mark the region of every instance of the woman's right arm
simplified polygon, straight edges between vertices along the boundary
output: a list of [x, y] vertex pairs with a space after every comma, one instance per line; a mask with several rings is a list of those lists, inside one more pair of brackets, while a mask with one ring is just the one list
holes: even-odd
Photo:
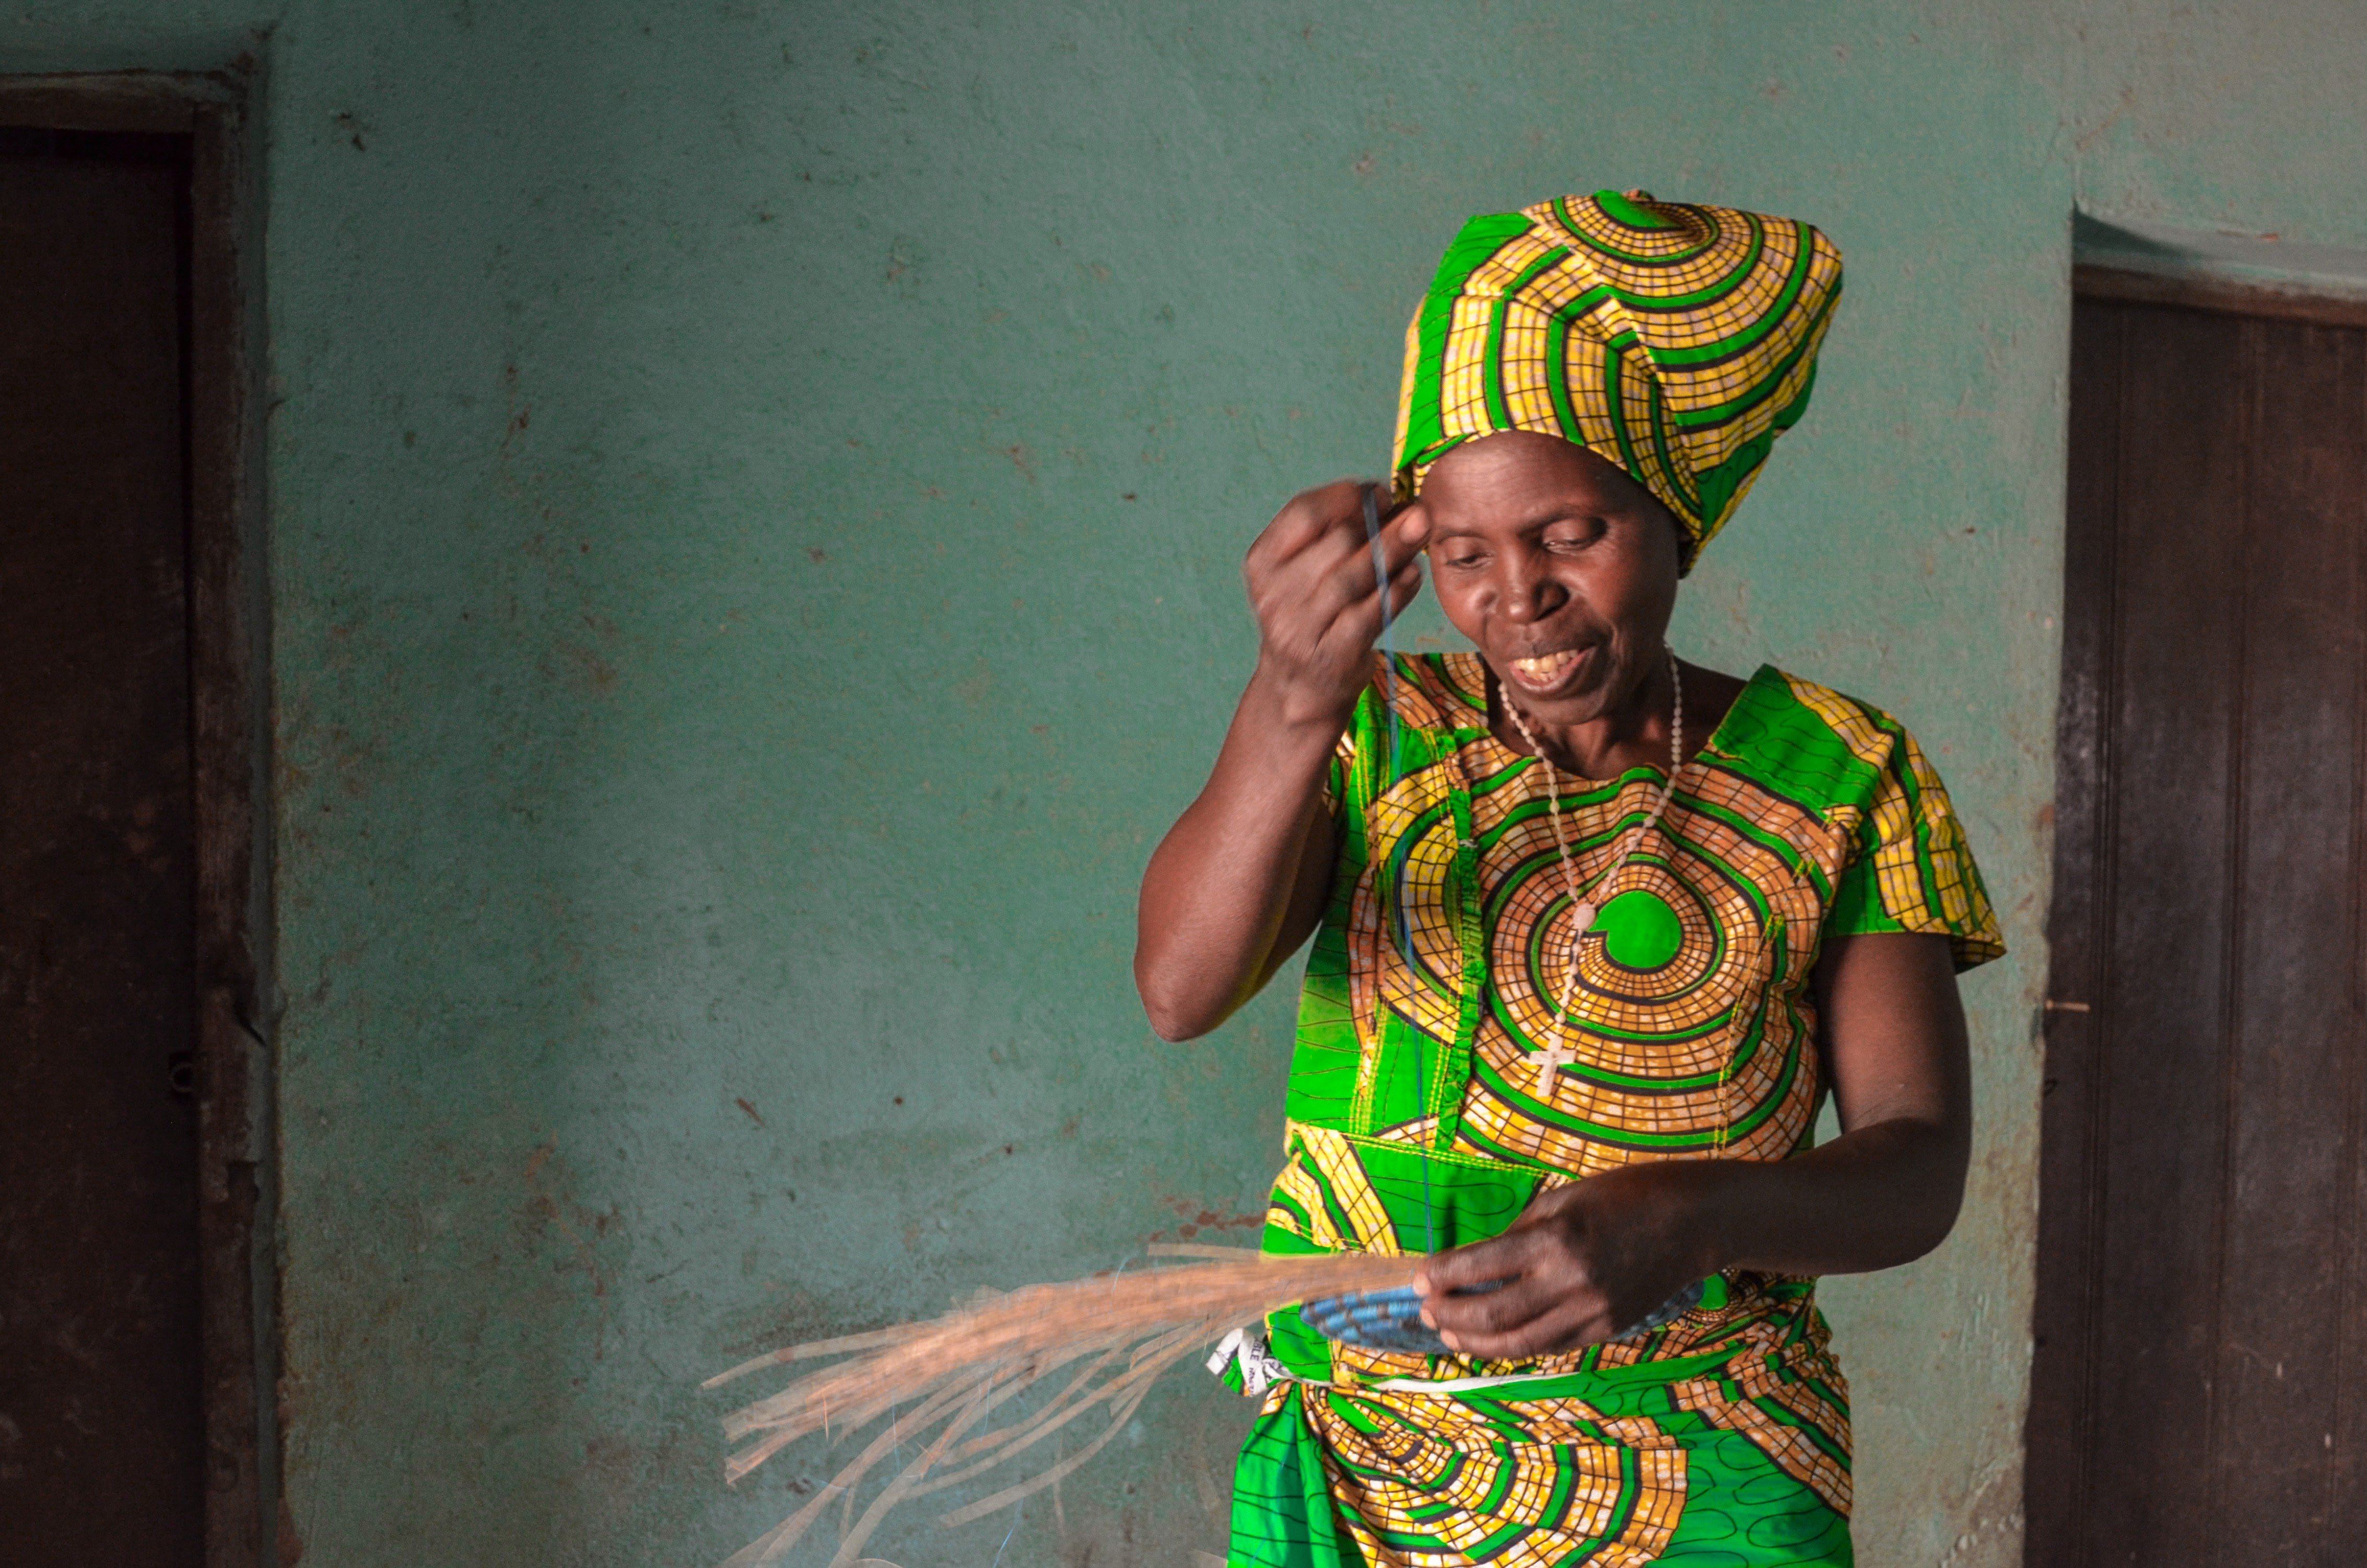
[[[1369, 675], [1370, 654], [1383, 621], [1377, 579], [1363, 521], [1364, 484], [1342, 481], [1294, 497], [1251, 548], [1242, 573], [1260, 631], [1260, 656], [1206, 785], [1161, 842], [1146, 871], [1139, 903], [1135, 978], [1152, 1027], [1170, 1041], [1190, 1039], [1214, 1028], [1260, 989], [1319, 924], [1327, 899], [1336, 844], [1321, 792], [1331, 756]], [[1418, 591], [1424, 518], [1418, 507], [1394, 516], [1382, 529], [1384, 565], [1390, 577], [1390, 615], [1400, 612]]]

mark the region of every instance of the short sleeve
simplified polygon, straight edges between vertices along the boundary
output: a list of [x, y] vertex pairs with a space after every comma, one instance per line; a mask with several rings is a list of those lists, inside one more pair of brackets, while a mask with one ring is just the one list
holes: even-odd
[[1945, 935], [1959, 971], [2000, 957], [2006, 950], [1994, 910], [1944, 786], [1912, 736], [1891, 722], [1878, 724], [1886, 741], [1872, 795], [1857, 823], [1852, 855], [1835, 888], [1825, 927], [1827, 936], [1895, 932]]

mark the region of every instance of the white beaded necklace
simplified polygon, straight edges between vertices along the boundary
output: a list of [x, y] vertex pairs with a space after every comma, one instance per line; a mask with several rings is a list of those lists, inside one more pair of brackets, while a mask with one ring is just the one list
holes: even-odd
[[1548, 1096], [1556, 1075], [1573, 1060], [1566, 1037], [1569, 1008], [1579, 973], [1580, 942], [1591, 927], [1601, 910], [1583, 894], [1600, 888], [1631, 861], [1651, 829], [1660, 822], [1670, 805], [1683, 762], [1683, 705], [1681, 670], [1672, 650], [1667, 652], [1673, 693], [1670, 729], [1670, 758], [1665, 780], [1648, 814], [1633, 831], [1619, 858], [1582, 891], [1562, 819], [1557, 773], [1502, 682], [1498, 683], [1504, 711], [1535, 756], [1543, 770], [1547, 792], [1550, 820], [1573, 917], [1570, 953], [1555, 1006], [1552, 1047], [1539, 1055], [1539, 1089]]

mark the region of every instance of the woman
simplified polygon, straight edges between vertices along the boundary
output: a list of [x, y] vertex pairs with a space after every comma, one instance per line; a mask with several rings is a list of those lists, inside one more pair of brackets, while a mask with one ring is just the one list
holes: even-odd
[[[1156, 851], [1143, 887], [1136, 977], [1154, 1027], [1179, 1040], [1216, 1028], [1313, 935], [1288, 1088], [1286, 1163], [1269, 1208], [1266, 1250], [1425, 1253], [1415, 1340], [1346, 1324], [1337, 1303], [1274, 1314], [1234, 1371], [1266, 1401], [1238, 1471], [1231, 1564], [1848, 1563], [1851, 1454], [1845, 1387], [1812, 1294], [1814, 1276], [1896, 1267], [1930, 1251], [1954, 1224], [1968, 1155], [1969, 1069], [1954, 972], [2001, 953], [1997, 926], [1942, 787], [1911, 737], [1882, 711], [1768, 666], [1745, 679], [1682, 663], [1664, 642], [1680, 582], [1805, 406], [1841, 276], [1838, 251], [1808, 224], [1608, 191], [1472, 220], [1451, 246], [1410, 329], [1389, 510], [1344, 481], [1294, 498], [1250, 550], [1245, 571], [1261, 653], [1206, 787]], [[1376, 660], [1375, 642], [1421, 586], [1422, 556], [1443, 609], [1477, 653]], [[1812, 1147], [1816, 1111], [1830, 1092], [1842, 1132]]]

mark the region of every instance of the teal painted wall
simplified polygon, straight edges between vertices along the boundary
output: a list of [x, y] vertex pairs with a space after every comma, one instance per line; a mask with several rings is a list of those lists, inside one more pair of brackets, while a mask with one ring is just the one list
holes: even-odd
[[[1206, 1042], [1158, 1044], [1127, 983], [1132, 886], [1151, 841], [1197, 784], [1252, 647], [1235, 574], [1246, 540], [1293, 489], [1384, 461], [1403, 313], [1461, 216], [1608, 183], [1813, 217], [1845, 247], [1851, 281], [1815, 409], [1686, 590], [1685, 651], [1739, 670], [1768, 658], [1901, 711], [1951, 778], [2018, 950], [1969, 981], [1983, 1099], [1976, 1180], [1957, 1236], [1921, 1265], [1829, 1290], [1860, 1410], [1863, 1561], [1963, 1567], [2017, 1562], [2063, 459], [2067, 245], [2072, 208], [2367, 242], [2361, 30], [2350, 5], [1612, 3], [791, 4], [0, 0], [0, 69], [263, 62], [266, 109], [288, 1511], [290, 1552], [334, 1566], [713, 1562], [786, 1510], [803, 1455], [727, 1494], [707, 1373], [763, 1345], [940, 1310], [955, 1292], [1106, 1268], [1183, 1233], [1248, 1239], [1276, 1151], [1288, 986]], [[1221, 1543], [1226, 1456], [1246, 1413], [1211, 1387], [1179, 1379], [1116, 1449], [1024, 1517], [1008, 1563], [1180, 1563]], [[871, 1548], [905, 1566], [989, 1563], [1008, 1527], [909, 1525]]]

